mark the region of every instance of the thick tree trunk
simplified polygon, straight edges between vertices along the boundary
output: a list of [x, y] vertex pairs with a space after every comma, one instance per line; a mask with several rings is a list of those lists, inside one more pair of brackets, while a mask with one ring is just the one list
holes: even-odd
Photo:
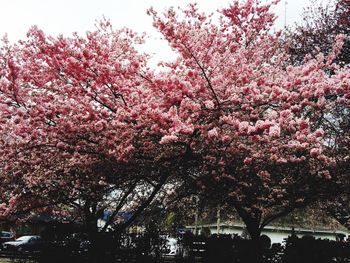
[[87, 246], [88, 252], [87, 254], [88, 258], [88, 262], [94, 263], [98, 263], [103, 262], [103, 251], [100, 243], [98, 239], [99, 236], [97, 224], [97, 216], [93, 214], [90, 214], [86, 216], [86, 220], [85, 225], [87, 236], [90, 243], [89, 245], [85, 244], [86, 245], [83, 245], [82, 249], [86, 248], [84, 246]]
[[260, 239], [262, 227], [261, 226], [261, 218], [259, 214], [249, 213], [248, 213], [246, 209], [236, 202], [233, 203], [233, 204], [237, 212], [245, 224], [251, 240], [250, 247], [251, 245], [251, 249], [245, 259], [243, 259], [243, 263], [258, 263], [262, 262], [263, 256], [263, 252]]
[[248, 233], [249, 233], [251, 240], [255, 240], [260, 238], [261, 232], [261, 231], [258, 224], [252, 223], [254, 224], [248, 224], [250, 223], [246, 224]]
[[247, 230], [250, 236], [251, 242], [250, 247], [251, 245], [251, 253], [249, 253], [243, 263], [261, 263], [263, 260], [263, 250], [261, 244], [261, 231], [259, 223], [256, 220], [252, 219], [245, 223], [247, 227]]

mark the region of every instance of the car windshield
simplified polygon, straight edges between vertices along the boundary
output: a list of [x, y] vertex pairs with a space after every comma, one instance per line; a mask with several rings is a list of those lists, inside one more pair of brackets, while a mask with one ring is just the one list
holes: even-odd
[[28, 241], [33, 237], [31, 236], [23, 236], [21, 237], [16, 239], [16, 241]]
[[1, 237], [11, 237], [12, 236], [10, 232], [1, 232]]

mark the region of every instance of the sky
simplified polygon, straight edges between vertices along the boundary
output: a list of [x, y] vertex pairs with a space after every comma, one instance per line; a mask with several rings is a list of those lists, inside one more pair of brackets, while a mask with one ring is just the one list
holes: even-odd
[[[173, 55], [166, 43], [160, 40], [160, 34], [155, 31], [152, 26], [152, 19], [146, 14], [146, 10], [152, 6], [158, 11], [162, 11], [171, 6], [179, 6], [183, 7], [194, 1], [186, 0], [76, 0], [0, 0], [0, 37], [7, 33], [9, 40], [14, 41], [25, 38], [26, 33], [32, 25], [36, 25], [46, 33], [52, 35], [62, 34], [69, 35], [73, 32], [78, 32], [82, 34], [88, 30], [93, 30], [95, 21], [101, 19], [103, 16], [111, 20], [114, 28], [118, 28], [126, 26], [138, 32], [145, 32], [150, 36], [144, 50], [153, 56], [153, 60], [157, 61]], [[309, 0], [290, 0], [287, 4], [287, 15], [286, 17], [287, 25], [293, 25], [296, 21], [300, 20], [300, 16], [304, 8], [309, 5]], [[229, 5], [230, 0], [197, 0], [199, 7], [202, 11], [211, 12]], [[285, 19], [285, 0], [281, 0], [281, 2], [275, 7], [275, 11], [279, 18], [276, 23], [276, 28], [283, 28]]]

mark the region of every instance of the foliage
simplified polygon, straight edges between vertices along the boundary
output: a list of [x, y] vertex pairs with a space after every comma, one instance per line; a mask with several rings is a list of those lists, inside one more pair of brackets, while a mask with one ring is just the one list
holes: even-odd
[[349, 0], [338, 0], [333, 2], [329, 1], [325, 3], [315, 0], [310, 2], [310, 6], [304, 11], [303, 20], [294, 27], [287, 30], [285, 42], [287, 42], [292, 63], [295, 64], [300, 64], [306, 56], [314, 56], [321, 52], [328, 55], [332, 49], [333, 43], [337, 35], [342, 34], [346, 35], [344, 46], [340, 53], [336, 59], [337, 64], [345, 65], [349, 65], [350, 61], [350, 42], [349, 38], [350, 34], [350, 22], [349, 18], [350, 4]]

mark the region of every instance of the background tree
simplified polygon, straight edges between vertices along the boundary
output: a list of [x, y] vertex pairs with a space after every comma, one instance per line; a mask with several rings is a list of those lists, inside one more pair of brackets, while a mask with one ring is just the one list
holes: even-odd
[[295, 27], [289, 28], [286, 33], [286, 41], [289, 47], [289, 52], [291, 56], [291, 60], [293, 64], [300, 64], [304, 59], [306, 55], [316, 56], [320, 51], [326, 55], [331, 52], [334, 40], [338, 34], [343, 34], [346, 36], [343, 48], [336, 59], [336, 64], [349, 65], [350, 61], [350, 21], [349, 17], [350, 7], [350, 2], [347, 0], [328, 1], [327, 3], [323, 3], [320, 1], [315, 0], [310, 2], [310, 6], [304, 11], [302, 18], [302, 22], [296, 24]]
[[[325, 54], [332, 52], [332, 43], [338, 34], [344, 34], [345, 38], [343, 47], [335, 61], [338, 65], [342, 66], [349, 65], [350, 61], [350, 22], [349, 18], [350, 4], [349, 0], [338, 0], [333, 2], [329, 2], [325, 5], [318, 1], [313, 1], [305, 11], [303, 17], [303, 21], [294, 27], [289, 29], [286, 36], [286, 41], [289, 46], [289, 53], [293, 64], [300, 64], [308, 54], [313, 56], [321, 51]], [[349, 192], [348, 157], [348, 152], [347, 148], [348, 142], [349, 124], [348, 107], [346, 103], [347, 97], [347, 90], [346, 89], [338, 89], [337, 95], [327, 96], [329, 106], [327, 111], [323, 113], [324, 118], [315, 125], [322, 126], [328, 137], [327, 141], [331, 143], [332, 156], [336, 156], [338, 180], [331, 192], [338, 192], [337, 196], [332, 195], [329, 202], [322, 202], [321, 207], [346, 227], [349, 228], [350, 222]], [[343, 85], [347, 85], [345, 80]]]

